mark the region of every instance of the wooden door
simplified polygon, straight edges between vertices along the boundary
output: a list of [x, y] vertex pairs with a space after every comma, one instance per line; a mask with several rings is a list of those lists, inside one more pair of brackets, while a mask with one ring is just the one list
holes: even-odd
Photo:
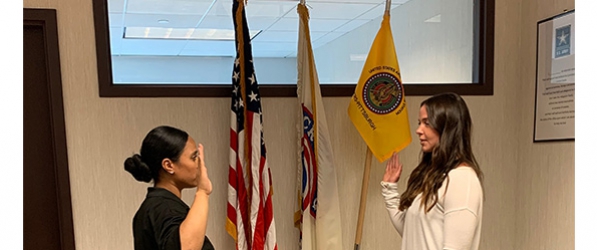
[[23, 52], [24, 73], [23, 84], [24, 101], [23, 106], [24, 157], [23, 164], [23, 228], [24, 250], [75, 250], [67, 154], [65, 131], [57, 31], [56, 14], [55, 10], [41, 9], [24, 9]]

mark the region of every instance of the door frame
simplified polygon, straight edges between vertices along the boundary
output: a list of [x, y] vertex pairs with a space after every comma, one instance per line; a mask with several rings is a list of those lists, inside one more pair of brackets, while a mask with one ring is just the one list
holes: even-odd
[[55, 173], [56, 192], [58, 199], [59, 222], [61, 245], [61, 249], [66, 250], [75, 250], [74, 232], [71, 199], [69, 174], [67, 150], [65, 126], [63, 103], [60, 61], [56, 13], [56, 9], [43, 9], [23, 8], [23, 22], [24, 28], [32, 26], [43, 30], [44, 37], [47, 78], [49, 98], [51, 133], [53, 145]]

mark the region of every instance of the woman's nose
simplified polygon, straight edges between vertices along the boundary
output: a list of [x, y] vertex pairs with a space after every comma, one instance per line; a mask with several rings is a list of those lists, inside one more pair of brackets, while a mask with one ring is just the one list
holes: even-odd
[[416, 132], [415, 130], [416, 134], [421, 135], [423, 134], [422, 131], [421, 125], [419, 125], [416, 130]]

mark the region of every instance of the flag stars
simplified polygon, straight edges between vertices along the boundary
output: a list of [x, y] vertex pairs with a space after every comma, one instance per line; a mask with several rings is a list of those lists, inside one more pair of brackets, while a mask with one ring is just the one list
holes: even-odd
[[235, 67], [238, 67], [240, 63], [240, 59], [238, 57], [236, 58], [234, 63]]
[[237, 110], [238, 110], [243, 107], [243, 103], [241, 99], [240, 98], [236, 100], [235, 101], [235, 105], [234, 105], [236, 109]]
[[259, 95], [255, 94], [252, 90], [250, 96], [249, 94], [250, 101], [256, 101], [258, 100], [257, 97]]
[[255, 77], [254, 73], [253, 75], [252, 73], [251, 77], [247, 78], [249, 79], [250, 82], [251, 80], [251, 85], [252, 85], [256, 82]]
[[241, 98], [236, 98], [234, 101], [233, 109], [234, 107], [236, 112], [237, 111], [239, 110], [244, 106], [243, 101]]
[[[238, 81], [239, 77], [239, 72], [234, 72], [233, 75], [233, 77], [231, 77], [235, 80], [233, 81]], [[234, 90], [236, 91], [236, 89]], [[236, 92], [234, 93], [236, 94]]]

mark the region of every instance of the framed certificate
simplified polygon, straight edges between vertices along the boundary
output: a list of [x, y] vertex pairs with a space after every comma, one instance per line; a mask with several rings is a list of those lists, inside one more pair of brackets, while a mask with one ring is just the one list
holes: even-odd
[[575, 139], [575, 44], [575, 17], [574, 10], [550, 18], [542, 20], [537, 23], [536, 80], [534, 127], [534, 142], [570, 140]]

